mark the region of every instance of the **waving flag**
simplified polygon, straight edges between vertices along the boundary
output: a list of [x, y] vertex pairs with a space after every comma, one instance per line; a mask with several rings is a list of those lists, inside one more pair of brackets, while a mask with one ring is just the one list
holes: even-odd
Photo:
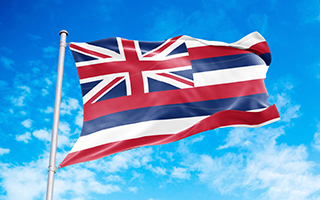
[[200, 40], [187, 36], [176, 37], [160, 42], [146, 42], [129, 40], [121, 38], [111, 38], [85, 43], [70, 43], [70, 47], [77, 66], [82, 91], [84, 108], [84, 121], [81, 134], [71, 151], [60, 165], [60, 167], [101, 158], [119, 152], [142, 146], [163, 144], [179, 140], [197, 133], [221, 127], [233, 126], [258, 127], [280, 119], [276, 106], [268, 104], [268, 95], [264, 83], [269, 65], [271, 61], [270, 50], [265, 40], [257, 31], [234, 43], [229, 44], [222, 42]]

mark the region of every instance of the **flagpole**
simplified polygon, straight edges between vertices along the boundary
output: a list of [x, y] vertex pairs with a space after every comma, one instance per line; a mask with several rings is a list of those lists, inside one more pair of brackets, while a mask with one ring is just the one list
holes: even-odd
[[60, 36], [60, 47], [59, 54], [58, 67], [57, 78], [56, 87], [55, 102], [54, 109], [53, 124], [52, 133], [51, 144], [50, 157], [48, 173], [47, 192], [46, 196], [46, 200], [52, 200], [53, 195], [54, 177], [54, 176], [56, 169], [55, 165], [56, 161], [56, 153], [58, 136], [59, 120], [60, 111], [61, 95], [62, 88], [63, 72], [64, 65], [65, 51], [67, 45], [66, 42], [66, 37], [69, 33], [65, 30], [61, 30], [59, 34]]

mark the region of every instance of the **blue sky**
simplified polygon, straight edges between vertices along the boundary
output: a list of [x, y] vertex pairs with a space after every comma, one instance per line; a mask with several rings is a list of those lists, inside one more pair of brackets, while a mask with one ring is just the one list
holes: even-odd
[[[118, 36], [137, 40], [158, 41], [179, 35], [187, 35], [197, 38], [228, 42], [234, 42], [254, 31], [260, 32], [266, 39], [270, 47], [273, 59], [265, 81], [270, 97], [269, 101], [278, 107], [282, 120], [258, 129], [226, 128], [208, 131], [170, 144], [134, 149], [95, 161], [69, 166], [58, 170], [55, 177], [54, 199], [71, 199], [75, 200], [90, 199], [137, 199], [141, 200], [192, 199], [320, 199], [320, 110], [319, 106], [320, 68], [320, 1], [311, 0], [286, 2], [275, 0], [265, 1], [207, 0], [193, 1], [189, 0], [179, 1], [130, 1], [118, 0], [76, 1], [46, 0], [20, 1], [2, 1], [0, 9], [0, 102], [0, 199], [44, 199], [46, 189], [54, 100], [59, 43], [59, 30], [66, 29], [69, 33], [66, 42], [83, 42]], [[80, 134], [82, 123], [82, 105], [81, 92], [75, 65], [70, 51], [67, 47], [66, 53], [57, 160], [57, 166], [70, 150]]]

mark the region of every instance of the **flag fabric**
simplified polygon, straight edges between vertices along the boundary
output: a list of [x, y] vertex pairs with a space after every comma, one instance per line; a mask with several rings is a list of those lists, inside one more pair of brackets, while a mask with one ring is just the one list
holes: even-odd
[[180, 36], [159, 42], [149, 42], [130, 40], [119, 38], [111, 38], [85, 43], [70, 43], [69, 46], [71, 50], [77, 67], [83, 98], [84, 115], [83, 126], [81, 134], [71, 151], [61, 163], [60, 167], [101, 158], [119, 152], [147, 145], [157, 145], [176, 141], [201, 132], [217, 128], [231, 126], [258, 127], [280, 119], [276, 106], [268, 104], [268, 94], [264, 82], [271, 59], [269, 48], [265, 40], [258, 32], [254, 32], [234, 43], [201, 40], [187, 36]]

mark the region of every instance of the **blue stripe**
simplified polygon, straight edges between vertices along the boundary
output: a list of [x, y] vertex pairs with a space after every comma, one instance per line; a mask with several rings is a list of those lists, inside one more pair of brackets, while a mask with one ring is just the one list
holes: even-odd
[[240, 67], [256, 65], [260, 65], [265, 64], [264, 60], [262, 59], [257, 55], [253, 53], [250, 53], [246, 54], [232, 55], [226, 56], [209, 58], [196, 60], [191, 60], [192, 68], [194, 72], [195, 73], [200, 72], [217, 70], [233, 68]]
[[269, 53], [266, 53], [258, 55], [264, 60], [267, 66], [269, 66], [271, 63], [272, 58], [271, 60], [271, 54]]
[[124, 125], [141, 122], [155, 120], [169, 119], [202, 116], [211, 115], [220, 111], [227, 110], [237, 110], [244, 111], [248, 110], [265, 108], [269, 106], [267, 93], [262, 94], [258, 94], [240, 97], [222, 99], [188, 103], [159, 106], [157, 106], [137, 109], [120, 112], [100, 117], [90, 121], [84, 122], [82, 131], [81, 136], [87, 135], [101, 130]]

